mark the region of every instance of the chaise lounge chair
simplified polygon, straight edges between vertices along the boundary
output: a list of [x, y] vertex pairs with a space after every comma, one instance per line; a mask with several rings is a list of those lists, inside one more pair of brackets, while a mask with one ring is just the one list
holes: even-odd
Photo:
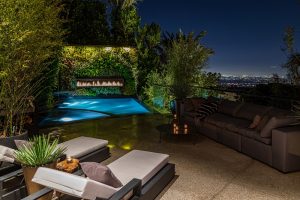
[[[100, 139], [93, 138], [87, 137], [78, 137], [59, 144], [59, 146], [63, 147], [67, 147], [65, 154], [70, 157], [79, 159], [80, 162], [101, 162], [105, 160], [110, 157], [110, 154], [108, 145], [108, 141]], [[23, 172], [22, 168], [12, 172], [11, 172], [0, 177], [0, 199], [15, 200], [20, 199], [25, 196], [26, 192], [25, 186], [23, 185], [16, 189], [12, 191], [7, 193], [4, 188], [7, 182], [14, 178], [22, 176]]]
[[[92, 200], [101, 200], [106, 199], [111, 200], [130, 199], [153, 200], [166, 186], [173, 178], [175, 174], [175, 165], [168, 162], [169, 156], [165, 154], [156, 153], [137, 150], [133, 150], [122, 157], [113, 162], [107, 166], [121, 182], [123, 186], [119, 188], [115, 188], [87, 178], [47, 168], [40, 167], [32, 180], [37, 183], [65, 194], [73, 196], [78, 198]], [[36, 200], [44, 194], [42, 193], [29, 196], [23, 200]]]

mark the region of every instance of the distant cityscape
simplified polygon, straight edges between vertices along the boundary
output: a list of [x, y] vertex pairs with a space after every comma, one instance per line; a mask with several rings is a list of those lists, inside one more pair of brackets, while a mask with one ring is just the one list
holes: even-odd
[[222, 75], [221, 78], [220, 83], [222, 86], [231, 87], [254, 87], [259, 84], [279, 83], [287, 83], [287, 81], [286, 77], [282, 76], [270, 75], [272, 76], [255, 76], [243, 75], [239, 76], [229, 75]]

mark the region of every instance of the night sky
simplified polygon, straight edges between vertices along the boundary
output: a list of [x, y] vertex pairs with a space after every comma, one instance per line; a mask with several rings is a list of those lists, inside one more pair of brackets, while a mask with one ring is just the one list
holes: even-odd
[[186, 33], [191, 31], [198, 32], [205, 30], [208, 34], [203, 41], [206, 45], [214, 50], [216, 54], [211, 57], [207, 71], [220, 72], [227, 75], [269, 75], [273, 73], [277, 73], [281, 75], [285, 75], [285, 71], [280, 67], [286, 61], [286, 55], [280, 50], [283, 45], [282, 39], [284, 31], [288, 25], [294, 26], [296, 30], [296, 37], [298, 50], [300, 50], [300, 0], [186, 0], [182, 1], [172, 0], [145, 0], [139, 4], [139, 13], [142, 18], [142, 24], [154, 22], [160, 24], [163, 31], [175, 32], [180, 29]]

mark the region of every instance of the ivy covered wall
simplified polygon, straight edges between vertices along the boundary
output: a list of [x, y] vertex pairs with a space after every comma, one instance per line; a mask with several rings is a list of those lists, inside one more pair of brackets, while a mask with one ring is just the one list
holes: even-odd
[[[62, 58], [60, 62], [59, 79], [58, 91], [75, 91], [79, 95], [88, 95], [92, 96], [117, 94], [132, 95], [136, 94], [136, 70], [137, 62], [136, 49], [129, 47], [113, 47], [91, 46], [65, 46], [62, 53]], [[109, 76], [123, 77], [125, 82], [125, 86], [122, 89], [114, 87], [105, 87], [95, 88], [77, 89], [76, 86], [76, 78], [88, 78], [111, 77]]]

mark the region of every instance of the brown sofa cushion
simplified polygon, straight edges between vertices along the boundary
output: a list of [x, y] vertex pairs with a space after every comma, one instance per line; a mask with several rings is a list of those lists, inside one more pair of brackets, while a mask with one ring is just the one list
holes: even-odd
[[223, 114], [219, 113], [215, 113], [207, 117], [204, 121], [219, 127], [222, 128], [235, 132], [237, 132], [237, 129], [242, 128], [247, 128], [251, 122], [247, 120], [237, 118], [233, 117]]
[[263, 116], [272, 108], [266, 106], [258, 105], [250, 103], [244, 103], [238, 111], [237, 110], [236, 117], [237, 117], [245, 119], [250, 120], [252, 121], [255, 116], [258, 115]]
[[272, 140], [271, 138], [265, 138], [261, 137], [259, 133], [257, 133], [253, 135], [253, 138], [258, 141], [266, 144], [271, 144]]
[[235, 116], [238, 111], [243, 104], [242, 102], [236, 102], [225, 100], [223, 101], [219, 104], [218, 111], [219, 112], [223, 114], [226, 114], [231, 116]]
[[272, 131], [273, 129], [282, 127], [291, 125], [292, 124], [297, 123], [297, 120], [295, 118], [291, 117], [272, 117], [261, 131], [260, 134], [261, 137], [266, 138], [270, 138], [272, 135]]
[[232, 127], [231, 130], [232, 131], [244, 136], [251, 138], [253, 138], [253, 135], [258, 133], [255, 131], [255, 130], [247, 128], [237, 127]]
[[116, 177], [108, 167], [99, 163], [91, 162], [83, 162], [85, 163], [80, 163], [82, 169], [85, 175], [89, 178], [95, 181], [100, 182], [107, 185], [111, 186], [115, 188], [121, 187], [123, 186], [119, 179], [117, 178]]

